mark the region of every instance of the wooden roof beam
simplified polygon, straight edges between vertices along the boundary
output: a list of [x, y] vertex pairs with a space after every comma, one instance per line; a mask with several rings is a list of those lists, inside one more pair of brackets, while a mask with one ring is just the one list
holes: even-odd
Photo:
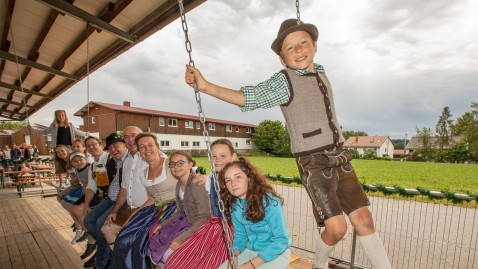
[[30, 108], [32, 108], [32, 106], [28, 105], [24, 105], [23, 103], [19, 103], [14, 101], [2, 98], [0, 98], [0, 102], [3, 102], [8, 104], [20, 106]]
[[29, 94], [32, 94], [40, 96], [47, 98], [50, 98], [50, 96], [46, 94], [41, 93], [36, 91], [23, 88], [22, 87], [9, 84], [2, 82], [0, 82], [0, 87], [6, 88], [12, 90], [21, 92]]
[[78, 79], [77, 77], [67, 73], [35, 62], [22, 57], [16, 56], [7, 52], [0, 50], [0, 58], [16, 63], [18, 59], [19, 64], [50, 73], [54, 74], [73, 80], [77, 81]]
[[[18, 114], [16, 115], [21, 115], [24, 113], [21, 113], [5, 109], [1, 109], [0, 112], [0, 116], [2, 117], [6, 117], [12, 119], [22, 120], [21, 117], [14, 118], [13, 115]], [[4, 114], [6, 113], [10, 113], [10, 115], [8, 116]]]
[[64, 13], [83, 21], [97, 28], [108, 32], [130, 43], [136, 43], [136, 36], [131, 35], [121, 30], [99, 18], [69, 3], [62, 0], [40, 0], [52, 8], [62, 13]]

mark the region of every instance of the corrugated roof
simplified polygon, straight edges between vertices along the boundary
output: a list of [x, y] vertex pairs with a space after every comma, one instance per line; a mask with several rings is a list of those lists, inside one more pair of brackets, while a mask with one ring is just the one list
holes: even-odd
[[[113, 104], [105, 103], [101, 102], [91, 101], [89, 105], [90, 109], [96, 105], [98, 105], [109, 108], [115, 111], [125, 112], [139, 114], [159, 116], [163, 117], [172, 118], [182, 119], [197, 120], [199, 119], [198, 115], [190, 115], [170, 112], [155, 110], [129, 106]], [[219, 119], [211, 118], [206, 118], [206, 122], [225, 124], [237, 126], [241, 126], [254, 128], [258, 126], [253, 124], [231, 121]], [[84, 105], [81, 109], [74, 113], [75, 116], [83, 117], [87, 111], [88, 105]]]

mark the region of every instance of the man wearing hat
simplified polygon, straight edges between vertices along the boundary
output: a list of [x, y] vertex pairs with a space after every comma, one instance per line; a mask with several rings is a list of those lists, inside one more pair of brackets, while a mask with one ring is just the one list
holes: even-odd
[[[194, 83], [198, 90], [222, 100], [240, 106], [242, 111], [280, 106], [285, 118], [291, 141], [291, 149], [297, 163], [301, 179], [312, 201], [314, 214], [318, 226], [325, 226], [325, 229], [318, 238], [315, 260], [313, 268], [328, 268], [328, 257], [336, 245], [345, 235], [348, 226], [342, 212], [347, 214], [358, 235], [358, 239], [374, 268], [387, 269], [391, 266], [380, 238], [375, 230], [371, 213], [366, 206], [370, 204], [350, 163], [351, 153], [341, 148], [345, 141], [336, 115], [331, 85], [322, 66], [314, 63], [314, 57], [317, 50], [318, 31], [315, 25], [305, 23], [296, 19], [287, 19], [281, 25], [276, 38], [272, 43], [271, 48], [279, 57], [280, 62], [285, 68], [267, 80], [254, 86], [245, 86], [238, 91], [220, 86], [207, 81], [196, 67], [186, 65], [185, 82], [193, 87]], [[264, 263], [258, 256], [250, 261], [257, 266]]]
[[[111, 250], [101, 232], [101, 229], [107, 217], [112, 210], [120, 190], [120, 187], [122, 175], [122, 164], [127, 155], [128, 151], [126, 148], [124, 139], [118, 133], [111, 133], [106, 139], [106, 145], [103, 149], [108, 151], [109, 155], [109, 159], [106, 163], [106, 169], [108, 174], [109, 186], [103, 189], [105, 196], [85, 217], [84, 222], [92, 236], [96, 239], [97, 248], [95, 260], [91, 259], [85, 263], [84, 267], [87, 268], [95, 266], [97, 268], [107, 268], [109, 264], [111, 256]], [[84, 142], [87, 146], [88, 139]]]
[[[120, 190], [114, 206], [111, 212], [108, 216], [102, 228], [102, 233], [109, 244], [115, 243], [118, 234], [123, 226], [132, 214], [146, 202], [148, 198], [148, 195], [145, 186], [141, 183], [139, 174], [144, 172], [148, 165], [140, 156], [135, 140], [136, 136], [143, 132], [141, 129], [135, 126], [128, 126], [123, 131], [125, 143], [128, 150], [128, 153], [123, 165], [122, 174], [122, 181]], [[122, 206], [126, 203], [126, 207]], [[113, 253], [113, 259], [115, 254]]]

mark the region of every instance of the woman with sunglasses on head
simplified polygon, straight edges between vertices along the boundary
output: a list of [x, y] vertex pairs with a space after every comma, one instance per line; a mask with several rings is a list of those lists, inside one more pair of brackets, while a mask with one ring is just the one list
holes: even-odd
[[175, 190], [177, 181], [172, 174], [169, 166], [170, 160], [161, 150], [156, 136], [151, 133], [141, 133], [136, 136], [135, 139], [141, 158], [148, 164], [144, 171], [140, 172], [138, 179], [146, 189], [148, 194], [148, 199], [140, 208], [136, 209], [123, 226], [116, 238], [113, 251], [112, 260], [112, 268], [118, 269], [125, 268], [150, 268], [150, 261], [146, 254], [150, 235], [155, 228], [172, 215], [176, 209], [175, 194]]
[[197, 184], [193, 184], [192, 179], [197, 175], [191, 170], [195, 163], [189, 153], [185, 151], [175, 151], [170, 156], [169, 166], [173, 175], [178, 181], [176, 185], [176, 199], [177, 209], [173, 217], [167, 220], [157, 227], [155, 232], [150, 239], [148, 249], [148, 254], [157, 268], [163, 268], [169, 256], [177, 249], [202, 225], [211, 217], [210, 211], [208, 194], [203, 186]]

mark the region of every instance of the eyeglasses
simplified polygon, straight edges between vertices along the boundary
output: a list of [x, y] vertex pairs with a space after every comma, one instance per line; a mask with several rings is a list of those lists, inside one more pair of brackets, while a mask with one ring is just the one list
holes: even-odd
[[178, 167], [182, 167], [184, 164], [189, 163], [189, 161], [179, 160], [181, 161], [174, 162], [170, 162], [168, 166], [170, 168]]
[[93, 147], [100, 144], [96, 142], [91, 142], [93, 143], [89, 143], [85, 144], [85, 147], [90, 148], [91, 147]]

